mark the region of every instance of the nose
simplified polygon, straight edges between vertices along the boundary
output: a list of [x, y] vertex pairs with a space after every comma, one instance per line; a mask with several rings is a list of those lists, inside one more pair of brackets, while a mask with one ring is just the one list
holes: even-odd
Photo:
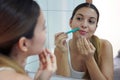
[[87, 28], [88, 26], [88, 24], [86, 20], [85, 19], [82, 23], [81, 27], [83, 28]]

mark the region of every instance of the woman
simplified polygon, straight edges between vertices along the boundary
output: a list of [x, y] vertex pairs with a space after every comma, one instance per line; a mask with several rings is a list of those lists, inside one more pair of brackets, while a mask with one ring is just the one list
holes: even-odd
[[100, 39], [96, 36], [94, 34], [96, 30], [99, 18], [99, 13], [97, 9], [93, 4], [87, 3], [83, 3], [79, 5], [74, 9], [72, 16], [70, 20], [70, 26], [72, 29], [78, 27], [80, 30], [73, 33], [73, 37], [67, 43], [66, 41], [67, 37], [68, 37], [66, 33], [62, 32], [56, 34], [55, 37], [55, 46], [56, 44], [55, 52], [54, 50], [57, 60], [58, 65], [57, 63], [58, 68], [56, 74], [65, 76], [70, 77], [82, 79], [99, 80], [113, 80], [113, 55], [112, 46], [110, 42], [106, 40], [102, 39]]
[[45, 22], [43, 14], [40, 8], [37, 3], [33, 0], [0, 0], [0, 80], [32, 80], [27, 74], [24, 69], [25, 63], [25, 61], [28, 56], [35, 55], [39, 55], [40, 59], [40, 67], [37, 72], [35, 76], [34, 80], [49, 80], [52, 75], [56, 70], [56, 59], [55, 55], [51, 53], [48, 49], [44, 49], [43, 47], [45, 42], [46, 29], [45, 28]]

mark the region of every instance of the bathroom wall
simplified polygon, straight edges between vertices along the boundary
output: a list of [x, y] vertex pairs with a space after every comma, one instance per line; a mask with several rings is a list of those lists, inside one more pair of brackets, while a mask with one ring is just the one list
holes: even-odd
[[95, 4], [98, 9], [100, 13], [100, 19], [98, 24], [98, 28], [96, 32], [96, 36], [97, 35], [101, 38], [102, 38], [106, 39], [110, 41], [113, 47], [113, 56], [116, 57], [116, 55], [117, 55], [120, 48], [120, 36], [119, 38], [120, 34], [120, 19], [119, 21], [120, 17], [120, 10], [119, 12], [120, 8], [120, 5], [118, 0], [93, 0], [93, 4]]

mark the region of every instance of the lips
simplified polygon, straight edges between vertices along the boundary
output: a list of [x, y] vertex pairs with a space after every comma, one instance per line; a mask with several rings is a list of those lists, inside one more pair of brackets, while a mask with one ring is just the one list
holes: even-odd
[[81, 30], [78, 32], [82, 35], [84, 35], [88, 32]]

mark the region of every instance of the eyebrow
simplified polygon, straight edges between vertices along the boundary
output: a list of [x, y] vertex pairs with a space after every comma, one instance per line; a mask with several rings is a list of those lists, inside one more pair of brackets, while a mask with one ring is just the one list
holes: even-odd
[[83, 15], [79, 13], [79, 14], [76, 15], [84, 16]]
[[[75, 16], [79, 15], [83, 17], [85, 16], [83, 15], [79, 13], [80, 14], [78, 14]], [[98, 20], [94, 17], [90, 17], [90, 18]]]

